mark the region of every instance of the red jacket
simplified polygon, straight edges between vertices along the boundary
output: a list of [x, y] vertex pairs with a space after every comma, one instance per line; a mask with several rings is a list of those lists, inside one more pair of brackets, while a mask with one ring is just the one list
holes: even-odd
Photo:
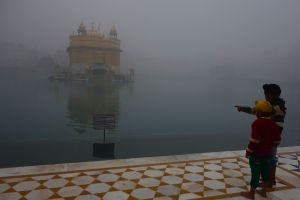
[[251, 138], [250, 139], [248, 146], [246, 150], [248, 154], [252, 154], [258, 156], [271, 156], [272, 154], [272, 148], [275, 146], [279, 145], [281, 140], [280, 132], [279, 128], [275, 122], [269, 118], [257, 118], [252, 124], [251, 128], [252, 128]]

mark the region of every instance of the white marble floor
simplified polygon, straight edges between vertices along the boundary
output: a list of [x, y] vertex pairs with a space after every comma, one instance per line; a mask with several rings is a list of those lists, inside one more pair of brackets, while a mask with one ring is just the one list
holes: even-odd
[[[104, 199], [111, 200], [138, 199], [244, 199], [238, 194], [248, 189], [250, 178], [250, 170], [247, 161], [243, 156], [244, 151], [234, 151], [230, 152], [223, 152], [196, 154], [129, 159], [93, 162], [72, 163], [26, 167], [10, 168], [0, 169], [0, 200], [5, 199]], [[300, 187], [299, 161], [300, 155], [300, 146], [298, 147], [287, 147], [279, 149], [279, 164], [277, 172], [277, 184], [275, 191], [279, 191], [283, 192]], [[257, 199], [263, 199], [258, 196]]]

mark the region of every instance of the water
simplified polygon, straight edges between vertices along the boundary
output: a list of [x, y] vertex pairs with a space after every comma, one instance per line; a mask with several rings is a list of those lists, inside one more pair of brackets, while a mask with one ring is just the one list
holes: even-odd
[[[96, 84], [80, 82], [71, 82], [49, 81], [46, 74], [40, 71], [30, 70], [2, 69], [0, 77], [1, 100], [0, 109], [1, 130], [0, 151], [0, 167], [100, 160], [108, 153], [116, 158], [129, 158], [133, 157], [192, 153], [241, 149], [245, 149], [249, 138], [251, 122], [254, 120], [254, 116], [238, 112], [234, 109], [234, 105], [252, 105], [255, 99], [263, 98], [261, 85], [269, 80], [247, 79], [239, 77], [213, 76], [209, 74], [196, 74], [192, 76], [182, 75], [137, 73], [135, 82], [130, 84], [110, 83], [101, 82]], [[292, 81], [279, 81], [283, 91], [282, 95], [287, 101], [288, 112], [284, 129], [282, 146], [299, 145], [300, 141], [298, 117], [300, 94], [296, 84]], [[107, 113], [116, 115], [116, 128], [112, 131], [107, 131], [106, 143], [114, 143], [113, 149], [107, 148], [97, 152], [97, 156], [93, 156], [94, 148], [94, 143], [103, 144], [103, 132], [94, 130], [92, 126], [92, 115], [100, 113]]]

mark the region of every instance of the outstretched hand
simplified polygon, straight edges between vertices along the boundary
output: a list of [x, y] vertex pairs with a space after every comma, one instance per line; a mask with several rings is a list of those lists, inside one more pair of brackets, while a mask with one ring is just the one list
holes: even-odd
[[237, 111], [241, 112], [242, 110], [242, 106], [239, 106], [237, 105], [233, 107], [237, 108]]

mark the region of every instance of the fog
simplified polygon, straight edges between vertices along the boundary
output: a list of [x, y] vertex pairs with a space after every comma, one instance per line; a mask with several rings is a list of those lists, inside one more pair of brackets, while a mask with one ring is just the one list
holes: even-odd
[[[299, 145], [300, 139], [299, 133], [300, 69], [300, 0], [250, 0], [118, 0], [0, 0], [0, 79], [1, 101], [0, 108], [4, 111], [0, 116], [2, 124], [0, 159], [7, 161], [3, 166], [54, 162], [93, 160], [92, 155], [86, 156], [99, 132], [91, 129], [91, 117], [95, 112], [102, 113], [112, 112], [118, 119], [117, 127], [112, 137], [116, 143], [116, 158], [140, 156], [163, 155], [234, 149], [243, 149], [247, 141], [253, 116], [241, 114], [234, 109], [234, 105], [239, 104], [251, 106], [256, 99], [263, 98], [262, 84], [271, 82], [279, 84], [283, 91], [282, 96], [286, 100], [288, 109], [285, 125], [283, 145]], [[107, 34], [115, 24], [121, 44], [121, 69], [135, 68], [135, 81], [129, 84], [93, 85], [63, 81], [49, 81], [48, 77], [53, 73], [53, 67], [57, 64], [64, 66], [69, 65], [67, 49], [70, 34], [76, 32], [82, 20], [89, 30], [92, 24], [99, 25], [101, 32]], [[66, 152], [59, 160], [51, 150], [41, 153], [40, 157], [32, 159], [32, 152], [39, 150], [44, 151], [43, 147], [52, 147], [56, 142], [58, 151]], [[79, 149], [80, 143], [86, 144], [79, 158], [72, 154]], [[159, 142], [165, 148], [152, 148]], [[20, 52], [20, 59], [15, 59], [14, 52]], [[28, 143], [31, 149], [25, 150]]]
[[75, 0], [28, 0], [24, 1], [12, 0], [1, 0], [0, 7], [0, 17], [1, 35], [0, 42], [11, 42], [16, 44], [20, 43], [44, 53], [52, 55], [58, 50], [66, 49], [68, 42], [68, 37], [72, 32], [76, 31], [82, 19], [89, 28], [93, 21], [96, 25], [100, 23], [101, 30], [107, 34], [113, 24], [115, 25], [122, 43], [121, 47], [123, 51], [123, 64], [136, 65], [141, 69], [147, 65], [158, 65], [152, 70], [165, 66], [180, 67], [184, 65], [188, 67], [202, 68], [206, 66], [223, 65], [238, 65], [238, 68], [248, 68], [252, 65], [260, 65], [267, 60], [267, 65], [287, 65], [282, 60], [297, 50], [299, 54], [300, 38], [300, 27], [299, 23], [300, 13], [300, 2], [292, 0], [288, 1], [276, 1], [272, 0], [262, 1], [258, 0], [250, 1], [230, 0], [226, 1], [208, 0], [204, 1], [192, 0], [187, 1], [173, 0], [154, 1], [136, 0], [117, 1], [113, 0], [106, 1], [92, 0], [87, 1]]

